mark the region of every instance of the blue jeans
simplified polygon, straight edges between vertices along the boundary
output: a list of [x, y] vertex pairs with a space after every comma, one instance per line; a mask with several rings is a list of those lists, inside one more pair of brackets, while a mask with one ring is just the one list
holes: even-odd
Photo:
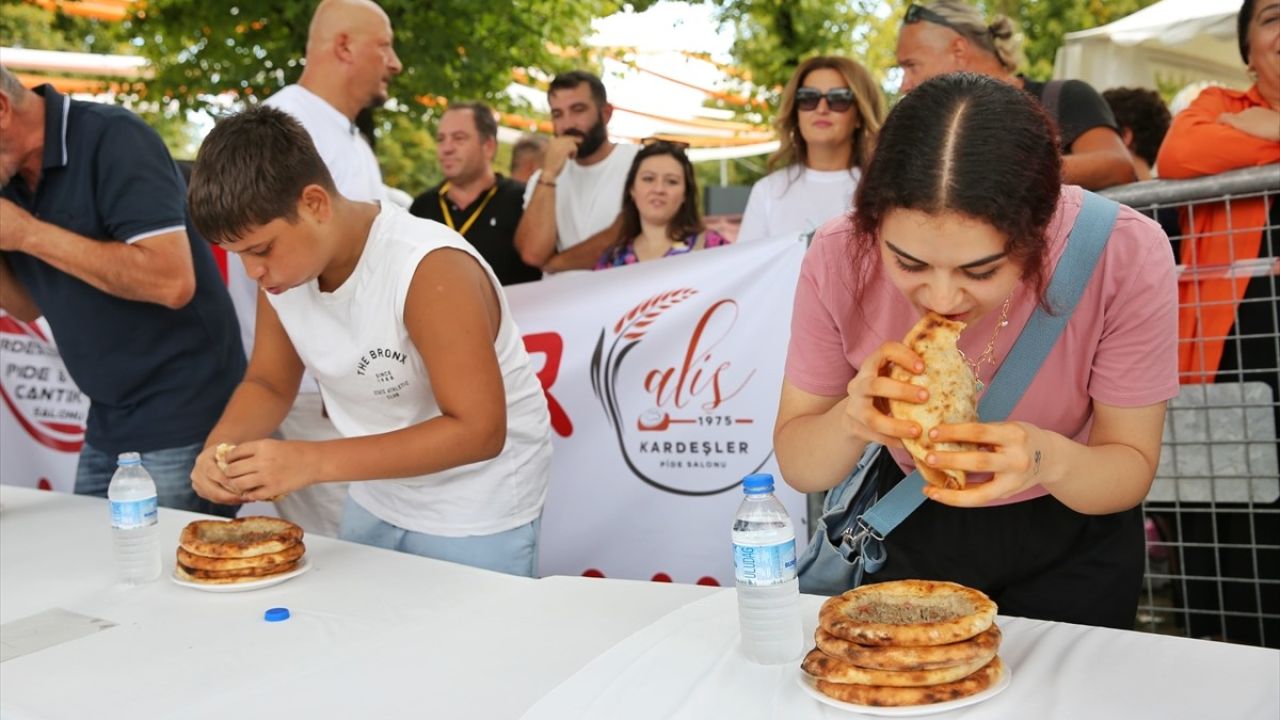
[[[192, 489], [190, 477], [196, 458], [203, 448], [202, 443], [141, 453], [141, 463], [156, 483], [159, 506], [234, 518], [240, 507], [217, 504], [200, 497]], [[117, 466], [117, 456], [97, 450], [85, 442], [79, 455], [74, 492], [78, 494], [106, 497], [109, 484]]]
[[459, 537], [446, 537], [405, 530], [377, 518], [348, 496], [344, 507], [339, 530], [339, 538], [346, 540], [519, 576], [534, 577], [537, 570], [540, 517], [522, 526], [495, 534]]

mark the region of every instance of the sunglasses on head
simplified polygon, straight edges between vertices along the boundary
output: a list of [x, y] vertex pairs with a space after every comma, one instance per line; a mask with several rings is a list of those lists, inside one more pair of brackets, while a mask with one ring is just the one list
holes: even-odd
[[920, 5], [912, 4], [908, 8], [904, 17], [903, 24], [912, 24], [923, 21], [950, 29], [960, 33], [958, 28], [951, 24], [946, 18], [934, 11]]
[[814, 88], [802, 87], [796, 90], [795, 99], [797, 108], [802, 111], [815, 111], [824, 97], [831, 112], [842, 113], [847, 111], [854, 105], [854, 95], [852, 90], [848, 88], [835, 88], [824, 93]]
[[641, 139], [640, 144], [644, 147], [655, 146], [655, 145], [682, 151], [690, 147], [690, 143], [676, 140], [671, 140], [655, 136], [652, 136]]

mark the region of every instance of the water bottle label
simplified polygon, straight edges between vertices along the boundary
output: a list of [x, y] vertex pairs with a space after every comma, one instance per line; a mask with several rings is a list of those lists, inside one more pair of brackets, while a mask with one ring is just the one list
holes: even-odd
[[765, 546], [742, 545], [734, 544], [735, 577], [738, 583], [749, 585], [772, 585], [787, 582], [796, 577], [796, 553], [794, 540], [789, 540], [783, 543]]
[[157, 524], [157, 497], [153, 496], [148, 498], [129, 501], [110, 501], [112, 526], [118, 529], [133, 529]]

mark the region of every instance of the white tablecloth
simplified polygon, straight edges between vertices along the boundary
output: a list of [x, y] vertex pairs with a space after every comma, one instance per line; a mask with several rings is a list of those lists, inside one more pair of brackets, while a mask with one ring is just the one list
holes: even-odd
[[[1280, 718], [1280, 651], [1001, 616], [997, 620], [1004, 634], [1000, 655], [1012, 673], [1012, 683], [986, 702], [937, 715], [941, 718], [983, 718], [1019, 720], [1082, 719]], [[734, 592], [725, 590], [676, 610], [607, 651], [535, 705], [523, 720], [568, 720], [576, 717], [621, 720], [732, 718], [736, 720], [807, 720], [849, 718], [852, 713], [827, 706], [809, 697], [798, 685], [798, 663], [763, 667], [747, 661], [740, 651]], [[823, 597], [801, 595], [807, 635], [812, 636]]]
[[[211, 594], [161, 581], [137, 588], [114, 586], [107, 509], [101, 500], [0, 486], [0, 625], [58, 607], [116, 623], [116, 627], [0, 663], [0, 717], [75, 720], [125, 718], [387, 718], [414, 717], [483, 719], [528, 718], [766, 718], [853, 717], [805, 697], [795, 683], [795, 666], [759, 667], [739, 656], [733, 591], [695, 586], [579, 578], [522, 579], [323, 538], [307, 539], [313, 571], [275, 587], [247, 593]], [[1003, 617], [1004, 651], [1015, 681], [1001, 696], [954, 716], [1038, 718], [1280, 718], [1280, 653], [1271, 650]], [[196, 515], [161, 509], [161, 534], [169, 573], [178, 533]], [[261, 613], [274, 605], [289, 607], [294, 616], [284, 623], [264, 623]], [[811, 630], [821, 598], [803, 597]]]

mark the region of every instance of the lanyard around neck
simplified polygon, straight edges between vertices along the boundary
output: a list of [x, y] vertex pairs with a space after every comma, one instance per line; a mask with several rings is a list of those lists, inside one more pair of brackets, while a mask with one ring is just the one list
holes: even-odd
[[439, 191], [438, 198], [440, 206], [446, 225], [451, 229], [457, 230], [463, 237], [482, 213], [487, 205], [496, 193], [498, 186], [496, 182], [488, 192], [483, 200], [477, 208], [462, 225], [461, 230], [456, 227], [446, 201], [446, 195], [451, 186], [450, 182], [444, 182]]

